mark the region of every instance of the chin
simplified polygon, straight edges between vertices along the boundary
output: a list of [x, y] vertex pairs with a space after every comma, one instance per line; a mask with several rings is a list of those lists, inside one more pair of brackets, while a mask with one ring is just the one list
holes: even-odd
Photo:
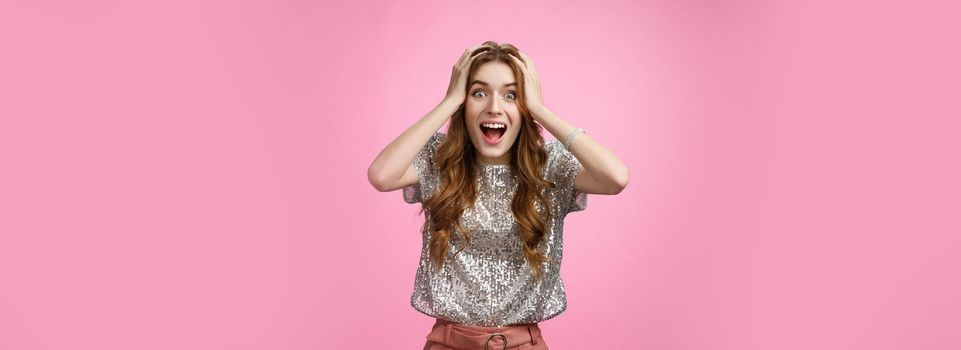
[[482, 149], [479, 153], [485, 157], [487, 158], [496, 159], [501, 157], [505, 155], [510, 150], [504, 150], [502, 151], [500, 150]]
[[489, 144], [484, 140], [482, 135], [480, 136], [472, 135], [472, 142], [478, 154], [486, 158], [495, 159], [499, 158], [510, 152], [513, 144], [516, 140], [516, 135], [506, 135], [500, 139], [498, 143], [494, 145]]
[[510, 152], [511, 152], [513, 144], [516, 139], [511, 139], [503, 138], [498, 145], [489, 145], [484, 140], [480, 140], [481, 145], [478, 151], [485, 157], [494, 159], [499, 158]]

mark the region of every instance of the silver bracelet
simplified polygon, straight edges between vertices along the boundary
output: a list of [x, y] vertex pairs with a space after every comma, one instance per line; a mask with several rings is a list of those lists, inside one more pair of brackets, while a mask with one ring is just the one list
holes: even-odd
[[583, 129], [579, 128], [574, 129], [576, 130], [571, 131], [571, 133], [567, 135], [563, 142], [564, 147], [569, 151], [570, 151], [570, 145], [577, 134], [582, 133], [586, 133]]

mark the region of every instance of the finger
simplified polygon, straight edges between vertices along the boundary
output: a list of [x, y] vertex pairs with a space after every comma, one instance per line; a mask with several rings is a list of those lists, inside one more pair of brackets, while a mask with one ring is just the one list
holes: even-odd
[[457, 68], [458, 66], [462, 66], [470, 62], [475, 56], [476, 58], [476, 54], [472, 56], [472, 52], [481, 46], [474, 46], [467, 49], [465, 49], [465, 51], [454, 66], [454, 68]]
[[[532, 68], [529, 62], [525, 59], [521, 59], [520, 57], [516, 57], [512, 55], [519, 63], [518, 63], [522, 68], [522, 70], [526, 72], [531, 70]], [[520, 55], [524, 55], [522, 53], [518, 52]]]
[[520, 69], [523, 77], [527, 79], [533, 78], [532, 74], [531, 74], [528, 66], [521, 60], [517, 57], [512, 55], [507, 55], [512, 58]]
[[518, 52], [524, 59], [525, 63], [529, 65], [529, 67], [533, 67], [533, 62], [531, 58], [529, 56], [522, 52], [518, 51]]
[[473, 54], [474, 55], [468, 56], [467, 56], [466, 52], [464, 57], [463, 55], [461, 59], [460, 59], [455, 67], [462, 66], [466, 66], [470, 64], [476, 58], [482, 54], [486, 52], [484, 51], [478, 51]]
[[[508, 56], [513, 58], [517, 60], [519, 62], [523, 63], [524, 61], [524, 60], [520, 58], [521, 57], [517, 55], [509, 52], [508, 55]], [[518, 54], [520, 53], [519, 51]]]
[[519, 51], [518, 50], [518, 54], [526, 60], [529, 61], [530, 59], [530, 57], [523, 52]]
[[482, 45], [478, 45], [467, 49], [462, 57], [464, 62], [469, 61], [482, 54], [489, 51], [485, 51], [486, 47]]
[[482, 54], [489, 52], [487, 51], [482, 50], [478, 50], [474, 52], [473, 56], [471, 56], [471, 60], [472, 59], [481, 55]]
[[524, 53], [520, 51], [517, 51], [518, 55], [524, 59], [520, 60], [524, 63], [525, 68], [529, 69], [530, 70], [534, 70], [533, 65], [533, 63], [529, 56], [528, 56]]
[[480, 45], [476, 46], [473, 46], [466, 49], [465, 50], [462, 54], [461, 59], [465, 59], [469, 57], [474, 51], [480, 47]]
[[526, 69], [526, 66], [522, 60], [512, 54], [508, 54], [508, 58], [509, 57], [519, 65], [522, 69], [522, 70]]
[[532, 61], [529, 56], [528, 56], [522, 52], [518, 51], [518, 54], [524, 57], [525, 59], [524, 71], [529, 73], [529, 76], [535, 81], [539, 80], [537, 72]]
[[490, 48], [484, 45], [476, 45], [478, 46], [473, 46], [468, 49], [469, 54], [470, 53], [472, 53], [485, 52], [483, 51], [489, 49]]

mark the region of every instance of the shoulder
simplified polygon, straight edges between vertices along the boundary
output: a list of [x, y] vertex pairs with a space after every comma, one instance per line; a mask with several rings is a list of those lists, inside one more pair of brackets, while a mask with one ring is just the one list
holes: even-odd
[[545, 141], [544, 144], [544, 148], [548, 150], [549, 150], [559, 145], [560, 145], [559, 140], [555, 139], [550, 139], [552, 140]]
[[429, 157], [433, 155], [436, 151], [440, 143], [446, 138], [446, 134], [435, 132], [429, 139], [427, 143], [423, 146], [419, 154], [422, 157]]
[[560, 141], [556, 139], [552, 139], [544, 142], [543, 147], [547, 154], [547, 163], [551, 165], [556, 164], [559, 162], [570, 162], [573, 156], [563, 145]]
[[435, 132], [429, 140], [427, 144], [427, 146], [431, 147], [435, 147], [441, 143], [446, 137], [446, 134], [439, 132]]
[[550, 160], [556, 158], [562, 151], [566, 151], [560, 143], [560, 141], [556, 139], [552, 139], [544, 142], [543, 147], [546, 152]]
[[573, 154], [563, 146], [560, 140], [554, 139], [544, 142], [544, 148], [547, 154], [547, 158], [545, 170], [546, 175], [550, 178], [557, 179], [571, 177], [577, 173], [581, 166], [579, 162]]
[[431, 171], [434, 163], [434, 158], [438, 150], [440, 144], [447, 135], [436, 131], [416, 154], [413, 164], [415, 168], [417, 168], [419, 176], [426, 174]]

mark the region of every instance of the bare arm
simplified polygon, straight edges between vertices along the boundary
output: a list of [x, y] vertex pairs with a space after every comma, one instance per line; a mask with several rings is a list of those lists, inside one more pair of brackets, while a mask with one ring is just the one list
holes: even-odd
[[406, 130], [382, 150], [368, 168], [368, 180], [378, 191], [385, 192], [396, 190], [416, 183], [417, 179], [416, 170], [413, 165], [413, 161], [417, 154], [437, 131], [457, 110], [464, 102], [466, 98], [466, 80], [471, 62], [484, 50], [476, 50], [483, 45], [478, 45], [466, 49], [459, 59], [453, 66], [447, 94], [440, 104]]
[[[584, 167], [575, 177], [575, 187], [579, 192], [599, 194], [618, 194], [626, 187], [629, 181], [629, 172], [627, 166], [612, 152], [586, 133], [581, 133], [576, 136], [570, 146], [570, 151]], [[563, 140], [575, 127], [555, 114], [544, 106], [540, 106], [537, 110], [531, 111], [546, 129], [559, 140]]]
[[[575, 187], [577, 191], [585, 193], [604, 194], [618, 194], [626, 187], [629, 181], [629, 171], [626, 165], [612, 152], [586, 133], [581, 133], [575, 137], [570, 145], [570, 153], [580, 162], [583, 167], [575, 177]], [[527, 106], [534, 119], [550, 132], [557, 139], [563, 141], [575, 127], [555, 114], [544, 105], [540, 90], [540, 80], [533, 62], [529, 56], [522, 52], [518, 52], [519, 57], [513, 55], [509, 56], [516, 62], [523, 72]]]
[[417, 180], [417, 175], [412, 163], [417, 153], [425, 146], [428, 141], [457, 109], [462, 101], [456, 101], [449, 99], [444, 99], [440, 104], [402, 133], [381, 151], [368, 168], [368, 181], [379, 191], [384, 192], [396, 190], [414, 184]]

